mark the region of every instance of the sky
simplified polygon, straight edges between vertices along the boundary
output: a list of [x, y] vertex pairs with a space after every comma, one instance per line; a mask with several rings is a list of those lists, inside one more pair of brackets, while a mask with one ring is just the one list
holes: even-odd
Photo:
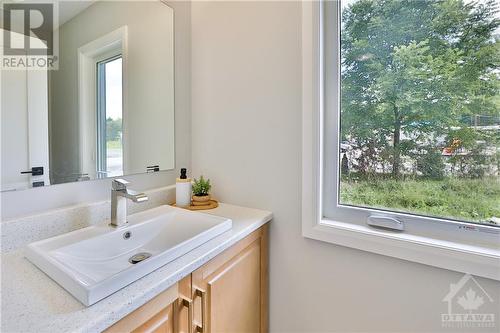
[[105, 74], [106, 72], [106, 118], [110, 118], [115, 119], [122, 118], [122, 57], [117, 59], [106, 63]]
[[[359, 0], [341, 0], [341, 10], [353, 3], [357, 2]], [[476, 2], [482, 3], [487, 1], [485, 0], [464, 0], [464, 3], [469, 4], [467, 3]], [[496, 16], [498, 17], [496, 18], [500, 18], [500, 11], [498, 11]], [[500, 28], [496, 30], [496, 33], [500, 33]], [[417, 1], [421, 1], [419, 0], [414, 0]]]
[[[357, 1], [359, 0], [341, 0], [341, 8], [343, 9], [348, 6], [348, 5]], [[464, 0], [465, 3], [469, 3], [475, 1], [481, 2], [485, 2], [487, 0]], [[414, 1], [418, 1], [420, 0], [416, 0]], [[500, 13], [499, 14], [500, 16]]]
[[357, 1], [359, 0], [342, 0], [341, 3], [341, 8], [343, 9], [348, 6], [348, 5]]

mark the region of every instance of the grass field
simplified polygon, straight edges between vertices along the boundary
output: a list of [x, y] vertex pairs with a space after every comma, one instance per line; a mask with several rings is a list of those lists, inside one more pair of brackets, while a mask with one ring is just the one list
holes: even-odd
[[482, 179], [467, 179], [447, 178], [443, 180], [429, 180], [425, 179], [405, 180], [383, 179], [349, 180], [343, 180], [341, 184], [341, 203], [355, 205], [389, 209], [414, 213], [431, 216], [445, 217], [468, 221], [483, 222], [489, 220], [492, 216], [500, 217], [500, 179], [491, 177]]
[[121, 149], [122, 147], [122, 145], [121, 140], [116, 140], [114, 141], [108, 141], [106, 142], [107, 146], [107, 149]]

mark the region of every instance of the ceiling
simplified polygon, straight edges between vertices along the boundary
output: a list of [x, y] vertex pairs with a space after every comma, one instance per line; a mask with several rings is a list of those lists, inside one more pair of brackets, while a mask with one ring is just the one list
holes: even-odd
[[59, 1], [59, 27], [65, 23], [70, 20], [77, 15], [97, 1], [95, 0], [89, 0], [85, 1]]
[[[67, 22], [73, 18], [93, 4], [99, 0], [96, 0], [40, 0], [30, 0], [26, 3], [34, 3], [38, 2], [43, 3], [47, 3], [51, 2], [53, 3], [57, 3], [59, 15], [58, 16], [58, 26], [60, 26]], [[10, 1], [0, 1], [1, 4], [8, 3], [21, 3], [25, 0], [12, 0]], [[3, 12], [0, 7], [0, 24], [3, 28]]]

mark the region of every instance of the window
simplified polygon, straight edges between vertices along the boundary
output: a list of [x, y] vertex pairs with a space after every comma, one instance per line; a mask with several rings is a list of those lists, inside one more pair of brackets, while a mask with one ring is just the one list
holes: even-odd
[[450, 1], [400, 1], [350, 0], [342, 3], [340, 63], [341, 73], [340, 139], [339, 143], [340, 159], [339, 204], [404, 212], [413, 214], [500, 226], [500, 102], [497, 93], [500, 86], [496, 47], [500, 32], [495, 11], [499, 6], [493, 1], [474, 2]]
[[96, 63], [97, 73], [97, 168], [99, 177], [109, 177], [123, 175], [122, 118], [122, 58], [120, 54]]
[[303, 234], [308, 237], [413, 261], [499, 279], [500, 249], [500, 177], [500, 104], [497, 92], [500, 85], [496, 48], [499, 42], [497, 4], [493, 1], [465, 2], [457, 0], [443, 1], [352, 0], [343, 2], [331, 1], [303, 5], [303, 109]]

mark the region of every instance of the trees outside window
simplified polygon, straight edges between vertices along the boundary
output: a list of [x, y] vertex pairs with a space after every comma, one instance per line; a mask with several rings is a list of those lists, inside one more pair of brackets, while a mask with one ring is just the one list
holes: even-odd
[[499, 68], [500, 52], [499, 5], [495, 0], [475, 1], [447, 0], [440, 1], [359, 0], [346, 2], [342, 9], [341, 32], [341, 127], [342, 165], [340, 191], [340, 204], [396, 210], [425, 215], [494, 224], [500, 216], [500, 184], [499, 175], [500, 153], [500, 72]]

